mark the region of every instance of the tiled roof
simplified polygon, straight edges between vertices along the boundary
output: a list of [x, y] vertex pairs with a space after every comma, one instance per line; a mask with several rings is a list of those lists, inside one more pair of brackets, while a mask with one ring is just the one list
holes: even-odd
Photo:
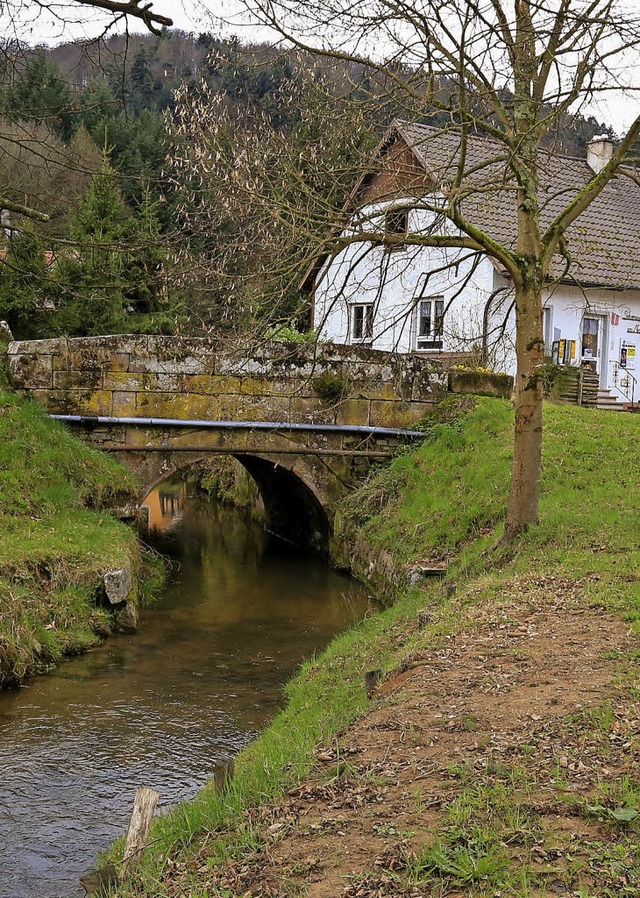
[[[579, 284], [616, 288], [640, 288], [640, 187], [623, 171], [616, 176], [568, 229], [566, 236], [571, 263], [567, 272], [564, 258], [555, 257], [551, 274]], [[468, 220], [508, 247], [515, 247], [517, 212], [514, 175], [504, 161], [496, 161], [506, 153], [496, 141], [478, 136], [469, 136], [464, 169], [469, 173], [462, 183], [477, 188], [486, 184], [486, 189], [471, 195], [462, 202], [462, 210]], [[441, 129], [395, 121], [392, 126], [411, 148], [416, 158], [437, 185], [449, 183], [457, 176], [461, 134], [455, 129]], [[541, 223], [543, 230], [594, 175], [586, 160], [559, 155], [543, 150], [540, 155], [541, 198]]]

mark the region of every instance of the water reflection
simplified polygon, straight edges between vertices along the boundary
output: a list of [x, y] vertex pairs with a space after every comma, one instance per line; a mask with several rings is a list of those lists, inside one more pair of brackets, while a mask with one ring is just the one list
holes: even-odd
[[144, 613], [138, 634], [115, 637], [86, 655], [66, 662], [56, 673], [15, 692], [0, 695], [0, 898], [48, 898], [83, 894], [77, 886], [77, 875], [92, 865], [98, 852], [125, 829], [135, 788], [143, 784], [159, 789], [164, 807], [193, 794], [210, 776], [214, 760], [243, 748], [279, 704], [282, 684], [303, 658], [325, 645], [332, 635], [362, 615], [367, 597], [354, 583], [309, 558], [286, 555], [268, 543], [263, 533], [236, 513], [178, 493], [185, 512], [176, 529], [160, 531], [159, 545], [176, 559], [171, 580], [157, 605]]
[[158, 485], [145, 499], [140, 507], [146, 510], [149, 529], [153, 531], [162, 531], [175, 528], [182, 518], [184, 505], [187, 495], [187, 482], [181, 478], [174, 477]]

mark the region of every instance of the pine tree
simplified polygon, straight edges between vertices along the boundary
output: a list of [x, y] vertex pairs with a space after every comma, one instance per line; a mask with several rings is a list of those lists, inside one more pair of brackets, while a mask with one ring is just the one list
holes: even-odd
[[49, 286], [48, 272], [43, 247], [35, 236], [29, 233], [13, 231], [9, 239], [9, 245], [0, 262], [0, 319], [6, 320], [15, 336], [20, 339], [32, 338], [42, 336], [46, 328], [45, 309]]
[[10, 118], [44, 123], [55, 135], [65, 141], [71, 139], [76, 127], [76, 122], [70, 89], [61, 76], [57, 66], [42, 52], [36, 52], [29, 56], [24, 69], [12, 87], [6, 92], [4, 100], [5, 112]]

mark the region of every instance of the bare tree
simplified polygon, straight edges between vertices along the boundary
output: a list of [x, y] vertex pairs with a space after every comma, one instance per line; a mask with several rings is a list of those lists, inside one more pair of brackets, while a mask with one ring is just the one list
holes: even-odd
[[[550, 201], [546, 193], [544, 152], [568, 117], [614, 91], [640, 89], [636, 48], [640, 39], [640, 10], [628, 0], [369, 0], [356, 4], [343, 0], [244, 0], [244, 19], [273, 30], [284, 47], [293, 47], [328, 59], [366, 66], [394, 97], [405, 121], [420, 122], [436, 110], [439, 128], [454, 128], [460, 145], [443, 181], [420, 201], [434, 215], [431, 228], [403, 236], [403, 242], [419, 246], [452, 247], [488, 255], [508, 274], [514, 289], [516, 324], [515, 445], [505, 539], [510, 539], [538, 520], [542, 438], [543, 290], [560, 269], [572, 272], [572, 225], [620, 171], [636, 179], [635, 171], [624, 166], [640, 133], [640, 115], [626, 129], [607, 164], [584, 183], [568, 185]], [[393, 236], [373, 235], [370, 228], [342, 230], [340, 214], [335, 214], [322, 233], [330, 235], [323, 246], [316, 242], [312, 253], [337, 252], [345, 242], [393, 241]], [[490, 230], [473, 211], [496, 198], [502, 203], [514, 227]], [[480, 159], [469, 149], [474, 133], [490, 137], [486, 158]], [[358, 97], [359, 115], [366, 99]], [[318, 234], [318, 221], [308, 228]]]

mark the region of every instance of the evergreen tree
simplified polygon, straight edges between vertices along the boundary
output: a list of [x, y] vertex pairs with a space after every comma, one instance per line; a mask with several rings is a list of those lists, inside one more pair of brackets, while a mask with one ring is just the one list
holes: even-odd
[[39, 122], [44, 124], [57, 136], [67, 142], [72, 136], [76, 126], [70, 89], [61, 76], [57, 66], [40, 50], [30, 55], [23, 70], [5, 96], [5, 112], [10, 118]]
[[43, 335], [47, 328], [46, 310], [49, 288], [49, 280], [45, 256], [42, 246], [36, 237], [30, 233], [14, 231], [10, 235], [8, 251], [4, 251], [0, 263], [0, 319], [6, 320], [15, 336], [20, 339], [39, 337]]
[[59, 261], [56, 274], [58, 308], [53, 321], [56, 332], [74, 335], [92, 335], [119, 332], [169, 332], [174, 329], [175, 310], [170, 310], [168, 297], [163, 285], [163, 254], [156, 204], [147, 189], [137, 214], [130, 215], [117, 184], [116, 175], [105, 158], [100, 171], [94, 176], [89, 188], [78, 204], [70, 226], [70, 234], [77, 248]]
[[105, 159], [99, 172], [93, 177], [90, 187], [80, 201], [70, 223], [70, 234], [77, 246], [75, 252], [61, 259], [56, 277], [60, 288], [59, 310], [55, 318], [56, 330], [70, 334], [99, 334], [123, 330], [126, 319], [123, 292], [123, 274], [128, 248], [129, 229], [125, 204], [116, 183], [113, 171]]

